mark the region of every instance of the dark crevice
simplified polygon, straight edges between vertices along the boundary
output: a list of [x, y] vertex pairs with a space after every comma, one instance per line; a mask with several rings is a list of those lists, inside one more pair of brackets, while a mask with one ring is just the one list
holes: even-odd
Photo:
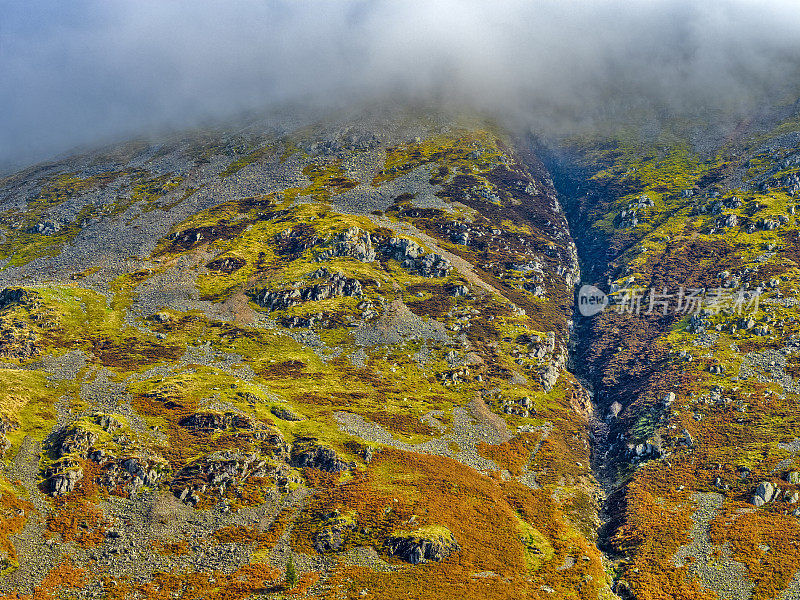
[[[580, 381], [591, 397], [594, 411], [590, 424], [591, 440], [592, 471], [604, 494], [600, 510], [601, 527], [598, 531], [597, 545], [609, 562], [614, 563], [623, 558], [611, 542], [611, 537], [620, 524], [625, 502], [625, 486], [618, 476], [621, 456], [612, 447], [611, 436], [615, 434], [605, 419], [612, 396], [604, 387], [602, 369], [591, 369], [593, 362], [588, 359], [595, 334], [593, 320], [578, 314], [576, 302], [569, 345], [569, 357], [568, 366], [572, 374]], [[585, 283], [604, 288], [612, 268], [611, 261], [616, 253], [611, 253], [608, 241], [593, 233], [589, 226], [589, 212], [601, 202], [600, 197], [608, 191], [599, 189], [590, 182], [591, 174], [581, 167], [575, 157], [565, 150], [543, 145], [537, 140], [530, 140], [530, 145], [549, 173], [568, 222], [570, 236], [576, 247], [581, 276], [574, 292]], [[594, 196], [598, 199], [590, 204], [589, 200]]]

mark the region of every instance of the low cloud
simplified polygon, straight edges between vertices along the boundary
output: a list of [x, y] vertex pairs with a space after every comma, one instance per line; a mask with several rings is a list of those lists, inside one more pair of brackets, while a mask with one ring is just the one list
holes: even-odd
[[727, 0], [699, 3], [694, 0], [611, 1], [343, 0], [206, 1], [50, 2], [24, 3], [9, 1], [0, 2], [0, 165], [21, 165], [89, 144], [171, 128], [181, 128], [294, 103], [331, 109], [363, 102], [421, 102], [467, 107], [502, 115], [543, 131], [562, 132], [635, 113], [658, 119], [712, 114], [736, 119], [771, 101], [794, 102], [800, 80], [800, 17], [793, 2]]

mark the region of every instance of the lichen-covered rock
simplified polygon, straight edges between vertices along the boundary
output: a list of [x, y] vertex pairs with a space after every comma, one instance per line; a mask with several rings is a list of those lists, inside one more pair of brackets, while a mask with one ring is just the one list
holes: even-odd
[[357, 227], [352, 227], [337, 235], [335, 239], [332, 247], [325, 250], [316, 258], [320, 261], [329, 260], [336, 257], [349, 257], [365, 263], [371, 263], [375, 261], [376, 257], [376, 251], [373, 245], [370, 234]]
[[119, 430], [123, 427], [123, 423], [117, 418], [112, 415], [102, 413], [98, 413], [93, 416], [95, 421], [105, 432], [113, 433]]
[[49, 494], [55, 497], [65, 496], [73, 491], [78, 483], [84, 476], [83, 470], [75, 463], [71, 462], [60, 462], [51, 466], [47, 473], [47, 490]]
[[758, 507], [770, 502], [778, 496], [779, 492], [771, 482], [763, 481], [758, 484], [754, 495], [752, 501], [753, 504]]
[[291, 466], [298, 468], [311, 468], [333, 473], [354, 469], [355, 464], [346, 462], [339, 457], [333, 449], [319, 444], [315, 438], [307, 437], [302, 437], [295, 440], [292, 446], [291, 455]]
[[340, 550], [349, 532], [355, 529], [356, 525], [353, 513], [342, 514], [337, 510], [327, 516], [321, 527], [314, 537], [314, 548], [320, 553], [326, 553], [335, 552]]
[[452, 266], [449, 260], [437, 254], [433, 253], [425, 256], [421, 259], [417, 261], [416, 266], [419, 273], [424, 277], [439, 278], [447, 277], [450, 273]]
[[345, 296], [359, 297], [363, 294], [361, 282], [356, 279], [348, 277], [340, 273], [329, 274], [328, 269], [319, 269], [311, 274], [308, 278], [315, 279], [326, 277], [327, 281], [304, 287], [296, 287], [284, 290], [271, 290], [267, 289], [251, 290], [250, 294], [256, 303], [270, 311], [286, 309], [310, 301], [317, 301]]
[[251, 429], [254, 425], [253, 420], [247, 416], [236, 413], [230, 412], [221, 413], [217, 412], [198, 412], [187, 417], [180, 421], [180, 425], [192, 430], [208, 432], [232, 428]]
[[435, 253], [427, 254], [424, 249], [416, 242], [407, 238], [391, 237], [380, 250], [389, 258], [395, 259], [402, 264], [404, 268], [416, 272], [425, 277], [436, 278], [447, 277], [452, 269], [452, 265], [449, 260]]
[[271, 461], [256, 453], [245, 454], [240, 452], [220, 451], [202, 457], [188, 464], [177, 473], [170, 484], [170, 489], [181, 501], [196, 504], [202, 494], [211, 493], [222, 496], [229, 487], [238, 485], [253, 477], [272, 477], [278, 484], [281, 475], [285, 475], [286, 466]]
[[143, 486], [156, 487], [163, 481], [169, 469], [166, 461], [160, 457], [150, 456], [130, 456], [119, 460], [113, 459], [104, 462], [100, 461], [102, 465], [102, 473], [97, 482], [111, 492], [126, 494], [134, 492]]
[[392, 535], [386, 542], [387, 553], [398, 557], [412, 564], [417, 564], [429, 561], [439, 562], [461, 549], [452, 533], [446, 527], [425, 527], [409, 532], [399, 532]]
[[303, 420], [303, 417], [297, 414], [291, 410], [285, 407], [281, 406], [274, 406], [269, 410], [274, 416], [282, 420], [286, 421], [295, 422]]
[[87, 458], [89, 450], [98, 440], [98, 436], [95, 432], [88, 430], [78, 424], [65, 430], [60, 439], [55, 446], [55, 450], [58, 456], [62, 457], [68, 454], [76, 454], [83, 458]]

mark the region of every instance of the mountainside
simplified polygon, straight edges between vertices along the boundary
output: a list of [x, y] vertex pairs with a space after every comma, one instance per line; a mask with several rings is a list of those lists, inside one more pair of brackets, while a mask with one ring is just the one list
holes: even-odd
[[[371, 116], [282, 129], [253, 125], [235, 132], [207, 131], [156, 143], [138, 142], [30, 168], [0, 180], [0, 407], [3, 459], [0, 481], [0, 598], [526, 598], [800, 598], [800, 319], [797, 310], [800, 241], [795, 213], [800, 186], [800, 123], [794, 106], [719, 143], [698, 144], [688, 135], [578, 137], [544, 146], [479, 120], [432, 115]], [[581, 316], [574, 293], [584, 283], [608, 292], [611, 304], [595, 316]]]

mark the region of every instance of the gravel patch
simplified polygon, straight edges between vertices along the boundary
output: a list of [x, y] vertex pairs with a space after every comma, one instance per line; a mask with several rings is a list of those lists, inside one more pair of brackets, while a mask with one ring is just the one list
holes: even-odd
[[698, 577], [706, 588], [713, 590], [724, 600], [748, 600], [754, 587], [754, 583], [748, 580], [745, 565], [732, 559], [730, 548], [726, 546], [721, 547], [721, 559], [713, 558], [714, 551], [718, 548], [711, 543], [709, 536], [710, 523], [717, 515], [725, 499], [718, 493], [697, 493], [692, 496], [697, 507], [692, 516], [693, 527], [690, 533], [692, 542], [680, 548], [673, 558], [675, 565], [679, 567], [687, 564], [687, 559], [690, 555], [694, 560], [688, 563], [688, 570]]

